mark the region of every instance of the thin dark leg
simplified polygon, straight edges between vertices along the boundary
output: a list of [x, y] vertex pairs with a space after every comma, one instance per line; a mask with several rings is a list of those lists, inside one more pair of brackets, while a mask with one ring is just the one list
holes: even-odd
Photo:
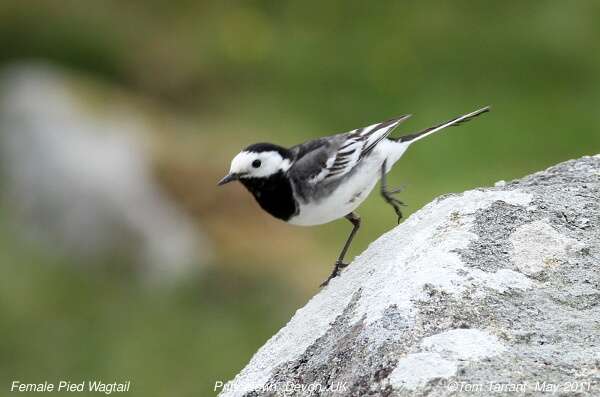
[[406, 204], [392, 196], [402, 191], [402, 188], [391, 190], [387, 190], [387, 182], [385, 169], [387, 160], [384, 160], [381, 169], [381, 194], [385, 201], [393, 207], [395, 212], [398, 217], [398, 224], [403, 216], [400, 207]]
[[343, 262], [345, 256], [348, 250], [355, 235], [359, 228], [361, 223], [361, 219], [358, 214], [352, 212], [344, 217], [351, 222], [353, 226], [352, 230], [349, 235], [335, 264], [332, 272], [328, 278], [321, 284], [321, 288], [327, 285], [331, 279], [339, 275], [339, 270], [349, 265]]

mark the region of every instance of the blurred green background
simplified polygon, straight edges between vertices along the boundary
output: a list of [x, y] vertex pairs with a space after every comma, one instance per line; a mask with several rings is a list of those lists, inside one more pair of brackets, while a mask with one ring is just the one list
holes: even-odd
[[[228, 171], [230, 159], [245, 145], [265, 140], [289, 146], [318, 136], [342, 132], [407, 113], [415, 115], [395, 135], [411, 132], [489, 104], [494, 111], [464, 126], [424, 140], [412, 147], [390, 175], [391, 185], [407, 184], [402, 197], [408, 215], [439, 195], [520, 177], [565, 160], [600, 152], [600, 3], [593, 1], [485, 1], [325, 1], [106, 1], [3, 1], [0, 5], [0, 66], [15, 69], [24, 64], [48, 65], [77, 88], [69, 88], [82, 104], [96, 110], [115, 103], [136, 108], [151, 132], [143, 135], [152, 175], [161, 190], [210, 241], [211, 253], [191, 266], [198, 269], [174, 283], [146, 282], [131, 257], [118, 251], [85, 258], [28, 238], [10, 195], [2, 200], [0, 234], [0, 385], [4, 392], [15, 379], [27, 382], [100, 379], [108, 381], [131, 380], [132, 396], [212, 395], [215, 381], [231, 379], [267, 339], [277, 331], [312, 294], [327, 275], [350, 226], [344, 221], [308, 229], [293, 227], [268, 218], [239, 185], [217, 189], [215, 182]], [[375, 193], [360, 209], [364, 225], [349, 254], [356, 255], [396, 223], [391, 209]], [[1, 134], [19, 134], [16, 129], [4, 127]]]

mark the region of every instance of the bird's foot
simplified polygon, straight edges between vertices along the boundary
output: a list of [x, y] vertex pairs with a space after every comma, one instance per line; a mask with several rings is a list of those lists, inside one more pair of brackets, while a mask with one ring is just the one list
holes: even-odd
[[403, 216], [400, 207], [407, 205], [393, 196], [399, 193], [404, 189], [401, 187], [393, 190], [382, 189], [381, 194], [385, 201], [393, 207], [396, 214], [398, 218], [397, 220], [399, 224]]
[[335, 278], [336, 277], [340, 274], [340, 270], [348, 266], [348, 264], [338, 260], [335, 264], [332, 272], [328, 278], [322, 283], [321, 282], [320, 287], [324, 287], [327, 286], [331, 279]]

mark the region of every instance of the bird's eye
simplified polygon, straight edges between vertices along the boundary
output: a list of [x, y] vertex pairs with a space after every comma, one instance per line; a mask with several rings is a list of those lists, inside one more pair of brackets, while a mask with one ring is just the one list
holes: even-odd
[[257, 159], [252, 162], [252, 166], [255, 168], [259, 168], [261, 165], [261, 160]]

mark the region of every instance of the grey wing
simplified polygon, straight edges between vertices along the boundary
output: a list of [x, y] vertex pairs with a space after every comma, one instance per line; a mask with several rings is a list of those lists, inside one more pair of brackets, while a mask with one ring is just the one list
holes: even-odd
[[345, 142], [347, 133], [345, 133], [314, 140], [295, 146], [290, 149], [294, 155], [295, 159], [288, 172], [289, 175], [292, 179], [306, 181], [313, 179], [323, 171], [327, 166], [328, 160], [337, 153], [338, 148]]
[[350, 172], [368, 154], [376, 147], [378, 143], [385, 139], [398, 124], [410, 117], [410, 115], [404, 116], [334, 136], [313, 141], [297, 146], [300, 155], [290, 169], [293, 177], [300, 178], [310, 184], [316, 184], [324, 181], [336, 179]]

